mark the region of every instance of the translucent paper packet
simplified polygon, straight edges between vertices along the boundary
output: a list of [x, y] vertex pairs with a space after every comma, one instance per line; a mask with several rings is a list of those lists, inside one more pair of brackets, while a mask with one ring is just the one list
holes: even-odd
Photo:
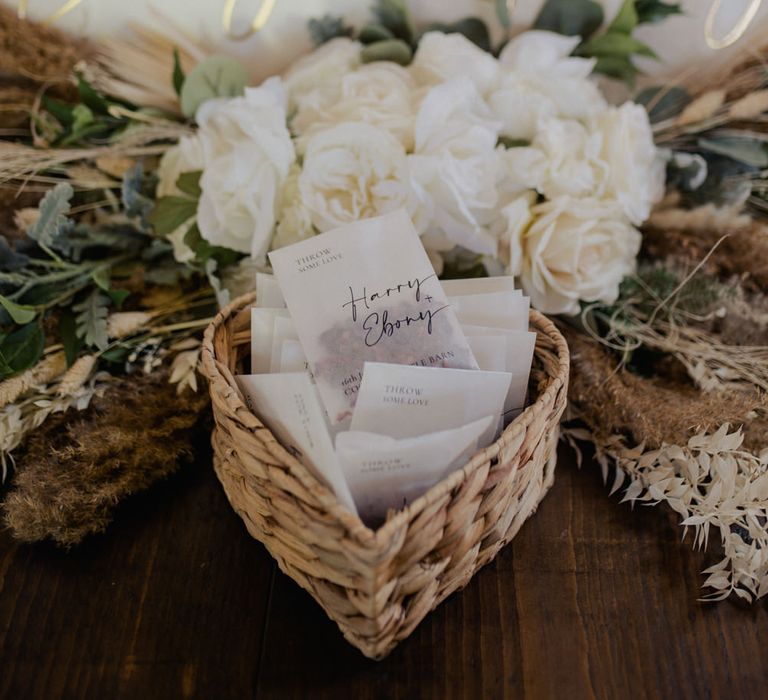
[[423, 494], [452, 471], [463, 466], [477, 449], [479, 437], [492, 428], [494, 419], [489, 416], [454, 430], [446, 430], [401, 440], [373, 433], [350, 431], [339, 433], [336, 438], [336, 449], [340, 464], [361, 518], [370, 525], [375, 525], [384, 520], [389, 509], [399, 510]]
[[256, 306], [264, 308], [285, 308], [285, 301], [277, 281], [273, 275], [257, 272], [256, 275]]
[[365, 361], [471, 369], [478, 368], [473, 355], [408, 215], [402, 210], [381, 217], [359, 221], [269, 253], [270, 260], [325, 405], [334, 425], [348, 420], [352, 413]]
[[292, 373], [245, 375], [236, 376], [236, 380], [250, 408], [277, 437], [285, 448], [329, 486], [340, 502], [353, 513], [357, 512], [350, 490], [335, 453], [325, 417], [314, 386], [306, 372]]
[[487, 294], [476, 294], [448, 297], [461, 323], [502, 328], [508, 330], [517, 330], [524, 331], [528, 330], [529, 323], [530, 301], [528, 297], [524, 297], [518, 292], [496, 292]]
[[252, 307], [251, 312], [251, 373], [256, 374], [270, 372], [275, 319], [290, 317], [286, 308], [264, 308]]
[[497, 276], [495, 277], [443, 280], [442, 279], [441, 283], [447, 296], [467, 296], [481, 294], [487, 294], [503, 292], [511, 292], [522, 297], [522, 290], [515, 289], [514, 278], [510, 276]]
[[274, 321], [272, 340], [270, 367], [270, 372], [277, 372], [281, 371], [280, 367], [284, 343], [289, 340], [298, 341], [298, 336], [293, 322], [291, 318], [276, 317]]
[[511, 373], [512, 377], [504, 407], [504, 421], [508, 422], [518, 416], [525, 405], [528, 384], [536, 340], [536, 333], [527, 331], [511, 331], [501, 328], [463, 324], [462, 326], [470, 343], [483, 342], [490, 342], [496, 352], [504, 352], [504, 370]]
[[409, 438], [442, 430], [457, 428], [491, 415], [493, 419], [487, 433], [479, 436], [479, 444], [484, 447], [495, 439], [511, 379], [511, 373], [420, 367], [366, 362], [356, 405], [352, 417], [351, 430], [376, 433], [394, 438]]

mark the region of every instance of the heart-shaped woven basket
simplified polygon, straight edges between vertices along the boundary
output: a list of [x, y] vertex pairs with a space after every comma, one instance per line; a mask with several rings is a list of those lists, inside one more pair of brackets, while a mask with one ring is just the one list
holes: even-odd
[[253, 537], [263, 543], [283, 571], [309, 592], [340, 628], [346, 639], [370, 658], [383, 659], [441, 601], [463, 586], [511, 540], [553, 484], [560, 420], [566, 404], [569, 363], [567, 344], [552, 322], [536, 311], [531, 311], [530, 328], [538, 334], [529, 388], [530, 404], [507, 428], [496, 442], [475, 454], [463, 468], [458, 469], [374, 531], [337, 503], [333, 493], [287, 451], [246, 405], [233, 376], [245, 370], [250, 350], [250, 310], [256, 295], [242, 296], [220, 312], [206, 330], [203, 347], [203, 367], [209, 381], [215, 424], [212, 438], [215, 469], [230, 502]]

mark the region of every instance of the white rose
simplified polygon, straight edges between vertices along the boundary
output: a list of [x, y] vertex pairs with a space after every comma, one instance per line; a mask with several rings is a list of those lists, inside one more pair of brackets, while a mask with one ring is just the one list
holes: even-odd
[[279, 79], [269, 79], [261, 87], [246, 89], [244, 96], [228, 100], [213, 100], [203, 104], [197, 115], [205, 161], [205, 167], [200, 182], [202, 192], [198, 208], [198, 224], [202, 237], [213, 244], [249, 254], [258, 259], [266, 252], [275, 226], [278, 197], [291, 165], [295, 160], [295, 151], [286, 125], [285, 94]]
[[488, 103], [493, 113], [502, 123], [501, 134], [514, 139], [534, 140], [541, 120], [548, 117], [557, 117], [587, 120], [605, 108], [605, 101], [595, 83], [588, 78], [594, 67], [595, 59], [571, 58], [570, 54], [579, 42], [579, 37], [567, 37], [544, 31], [528, 31], [510, 41], [499, 56], [502, 76], [494, 90], [488, 96]]
[[[532, 207], [533, 223], [520, 233], [519, 245], [513, 245], [511, 251], [510, 270], [519, 271], [523, 287], [530, 296], [534, 307], [545, 313], [574, 315], [579, 312], [579, 301], [612, 303], [617, 299], [622, 278], [634, 271], [641, 242], [641, 234], [625, 221], [615, 205], [592, 199], [574, 199], [567, 196]], [[523, 215], [519, 210], [514, 210], [515, 217]]]
[[435, 31], [424, 34], [421, 38], [417, 50], [409, 69], [419, 85], [432, 86], [459, 77], [465, 77], [471, 81], [480, 93], [484, 94], [493, 87], [498, 78], [499, 68], [497, 60], [491, 55], [460, 34], [456, 33], [447, 34], [442, 32]]
[[553, 118], [545, 118], [540, 121], [538, 132], [530, 147], [510, 148], [504, 152], [503, 157], [507, 179], [504, 187], [509, 187], [513, 184], [525, 188], [533, 188], [551, 199], [562, 195], [603, 198], [610, 176], [610, 169], [602, 159], [601, 150], [603, 143], [601, 134], [589, 130], [578, 121]]
[[413, 101], [414, 85], [410, 75], [406, 69], [390, 62], [375, 62], [338, 76], [338, 90], [318, 90], [308, 95], [301, 103], [291, 124], [292, 128], [300, 137], [301, 149], [312, 134], [345, 121], [365, 122], [389, 131], [409, 150], [413, 147], [414, 108]]
[[289, 94], [290, 111], [293, 111], [307, 99], [311, 99], [314, 93], [326, 91], [335, 95], [342, 77], [358, 67], [361, 62], [360, 54], [362, 47], [360, 43], [344, 37], [338, 37], [324, 44], [309, 54], [295, 61], [285, 76], [285, 83]]
[[[157, 173], [158, 179], [156, 194], [158, 198], [168, 196], [179, 196], [183, 194], [176, 185], [180, 175], [187, 172], [199, 171], [203, 169], [204, 163], [202, 144], [197, 136], [181, 137], [178, 144], [168, 149], [160, 160]], [[181, 263], [190, 262], [194, 257], [194, 253], [190, 247], [184, 243], [184, 238], [194, 223], [194, 219], [190, 219], [167, 236], [172, 245], [175, 259]]]
[[299, 177], [299, 191], [313, 223], [322, 232], [346, 223], [375, 216], [408, 206], [409, 196], [406, 168], [406, 154], [402, 144], [388, 132], [363, 122], [346, 122], [317, 133], [308, 140], [302, 171]]
[[417, 116], [415, 132], [416, 142], [414, 154], [408, 157], [412, 184], [417, 203], [413, 218], [426, 247], [435, 250], [448, 250], [457, 244], [477, 253], [492, 255], [496, 253], [496, 240], [488, 229], [495, 217], [498, 200], [497, 185], [502, 172], [497, 147], [498, 127], [471, 82], [464, 77], [438, 86], [426, 94]]
[[492, 227], [492, 231], [499, 242], [499, 260], [506, 268], [508, 274], [520, 277], [522, 270], [522, 251], [521, 247], [524, 233], [532, 219], [531, 208], [536, 200], [536, 192], [528, 191], [516, 197], [500, 208], [499, 214]]
[[299, 190], [299, 177], [302, 169], [294, 163], [286, 180], [281, 194], [279, 207], [278, 222], [275, 234], [272, 241], [272, 248], [277, 249], [303, 240], [315, 234], [315, 230], [312, 223], [310, 213], [304, 203]]
[[629, 102], [620, 107], [607, 109], [598, 121], [597, 128], [601, 138], [600, 157], [607, 166], [610, 175], [606, 184], [606, 195], [615, 199], [631, 222], [638, 226], [647, 219], [653, 205], [663, 197], [665, 186], [665, 161], [654, 144], [653, 135], [646, 110], [639, 105]]

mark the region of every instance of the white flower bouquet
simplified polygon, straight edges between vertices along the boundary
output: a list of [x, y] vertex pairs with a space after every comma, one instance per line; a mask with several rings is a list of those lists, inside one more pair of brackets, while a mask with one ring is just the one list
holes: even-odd
[[631, 102], [618, 107], [608, 105], [591, 76], [598, 59], [572, 56], [581, 39], [535, 29], [514, 37], [494, 56], [460, 33], [424, 32], [408, 66], [394, 52], [389, 60], [373, 60], [368, 46], [344, 36], [332, 39], [296, 63], [283, 78], [273, 77], [235, 97], [217, 97], [201, 103], [194, 114], [198, 130], [167, 151], [159, 166], [158, 196], [177, 195], [177, 179], [189, 173], [200, 173], [197, 211], [168, 234], [180, 262], [194, 259], [196, 241], [247, 254], [257, 266], [264, 266], [267, 251], [354, 221], [404, 208], [411, 216], [439, 273], [444, 264], [483, 265], [488, 270], [516, 274], [537, 308], [548, 313], [577, 314], [581, 302], [615, 302], [622, 279], [634, 270], [641, 237], [635, 227], [643, 223], [664, 192], [665, 160], [655, 146], [646, 109]]

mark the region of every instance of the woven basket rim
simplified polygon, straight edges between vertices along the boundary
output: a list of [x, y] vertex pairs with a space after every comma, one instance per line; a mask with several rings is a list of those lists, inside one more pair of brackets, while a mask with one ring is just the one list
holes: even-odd
[[252, 305], [256, 298], [256, 292], [250, 292], [237, 298], [220, 310], [205, 330], [202, 348], [202, 362], [204, 371], [211, 385], [223, 384], [234, 392], [235, 407], [253, 416], [255, 426], [267, 431], [277, 447], [276, 453], [268, 447], [275, 457], [286, 465], [291, 475], [299, 481], [303, 487], [313, 493], [333, 517], [339, 520], [358, 544], [365, 547], [388, 548], [399, 531], [418, 514], [443, 498], [465, 481], [476, 466], [496, 457], [505, 446], [515, 441], [552, 403], [557, 393], [567, 381], [570, 365], [568, 345], [552, 321], [534, 309], [530, 310], [530, 324], [538, 334], [544, 334], [554, 343], [558, 360], [556, 375], [551, 377], [535, 401], [507, 426], [495, 442], [475, 453], [464, 466], [452, 472], [405, 508], [397, 512], [374, 531], [340, 504], [331, 490], [306, 467], [287, 451], [273, 434], [247, 406], [237, 383], [228, 380], [219, 368], [221, 358], [217, 358], [214, 339], [217, 331], [235, 315]]

